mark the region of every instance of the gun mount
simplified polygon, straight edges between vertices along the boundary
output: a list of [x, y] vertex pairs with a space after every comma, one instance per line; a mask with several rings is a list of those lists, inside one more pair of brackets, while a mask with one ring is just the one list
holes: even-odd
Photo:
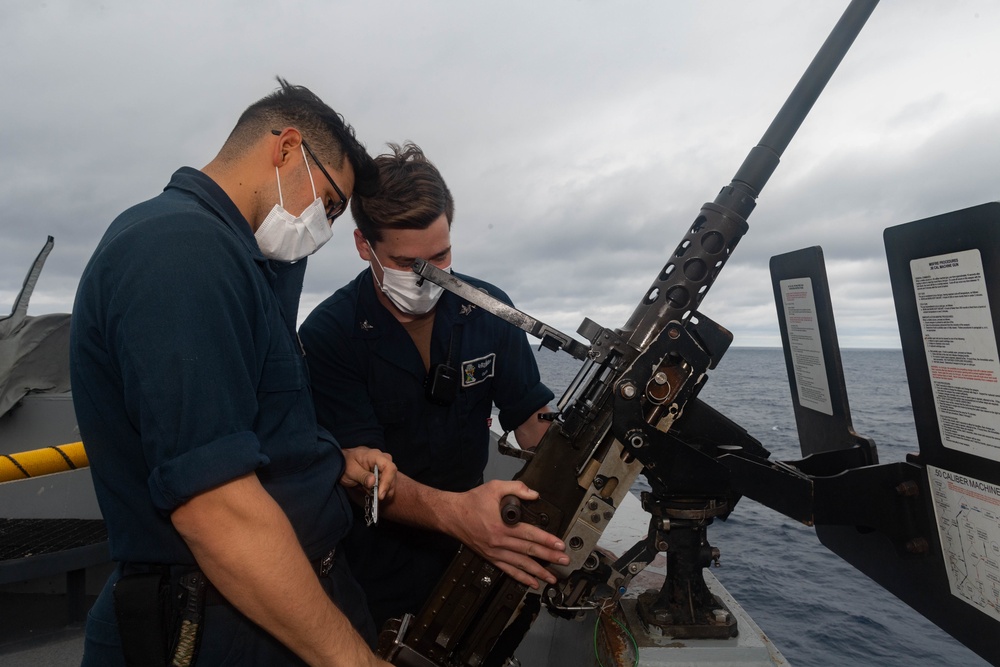
[[[877, 0], [853, 0], [758, 144], [751, 151], [728, 186], [703, 207], [623, 328], [610, 330], [585, 319], [578, 332], [591, 342], [589, 349], [512, 308], [469, 293], [460, 282], [425, 262], [417, 262], [413, 270], [543, 339], [543, 345], [588, 359], [560, 402], [558, 415], [517, 477], [541, 495], [536, 501], [504, 504], [503, 512], [508, 521], [528, 521], [560, 536], [567, 545], [569, 565], [549, 567], [559, 579], [538, 596], [468, 549], [461, 549], [420, 614], [388, 622], [380, 638], [378, 653], [398, 666], [417, 667], [498, 666], [507, 662], [542, 605], [563, 616], [619, 599], [634, 576], [662, 550], [668, 553], [668, 573], [661, 591], [651, 591], [639, 602], [642, 619], [677, 637], [731, 636], [738, 628], [706, 586], [700, 570], [719, 555], [706, 541], [706, 530], [716, 517], [725, 519], [738, 501], [729, 470], [718, 458], [735, 451], [754, 460], [766, 460], [768, 452], [742, 429], [696, 399], [699, 391], [730, 345], [732, 334], [696, 311], [748, 227], [747, 219], [788, 144], [877, 4]], [[597, 549], [597, 541], [640, 472], [651, 483], [642, 505], [652, 516], [648, 536], [615, 562]]]

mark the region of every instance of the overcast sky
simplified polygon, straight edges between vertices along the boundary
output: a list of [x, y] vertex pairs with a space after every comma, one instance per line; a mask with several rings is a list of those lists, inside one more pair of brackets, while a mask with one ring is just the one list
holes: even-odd
[[[275, 74], [309, 87], [345, 116], [374, 155], [388, 142], [415, 141], [441, 169], [456, 199], [453, 268], [500, 284], [523, 311], [570, 333], [586, 316], [609, 328], [623, 325], [705, 201], [711, 201], [755, 145], [849, 2], [845, 0], [736, 0], [599, 2], [593, 0], [485, 3], [261, 1], [202, 2], [6, 0], [0, 6], [0, 82], [0, 312], [7, 312], [47, 234], [57, 242], [32, 300], [30, 314], [70, 311], [79, 274], [107, 225], [123, 208], [157, 194], [178, 166], [202, 167], [215, 155], [243, 108], [275, 88]], [[750, 229], [700, 309], [735, 333], [735, 345], [779, 345], [767, 267], [770, 255], [817, 244], [825, 250], [843, 347], [899, 347], [881, 235], [885, 227], [998, 199], [1000, 167], [1000, 3], [990, 0], [883, 0], [787, 150], [749, 219]], [[335, 224], [333, 240], [311, 260], [300, 317], [364, 267], [353, 248], [349, 215]]]

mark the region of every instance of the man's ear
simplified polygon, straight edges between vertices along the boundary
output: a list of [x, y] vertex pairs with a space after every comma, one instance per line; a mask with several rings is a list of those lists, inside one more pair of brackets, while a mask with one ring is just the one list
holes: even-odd
[[273, 139], [274, 139], [271, 151], [271, 157], [273, 165], [277, 167], [282, 167], [291, 157], [299, 152], [299, 147], [302, 142], [302, 137], [300, 132], [294, 127], [287, 127], [282, 130], [272, 130]]
[[362, 233], [359, 229], [355, 229], [353, 233], [357, 251], [361, 259], [367, 262], [372, 261], [372, 250], [368, 242], [364, 237]]

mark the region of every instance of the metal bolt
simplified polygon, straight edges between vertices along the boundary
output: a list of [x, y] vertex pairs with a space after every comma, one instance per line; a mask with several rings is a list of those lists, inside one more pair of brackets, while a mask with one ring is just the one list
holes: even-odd
[[596, 499], [592, 499], [588, 502], [587, 506], [589, 510], [594, 510], [598, 509], [598, 503]]
[[670, 328], [667, 332], [669, 338], [676, 339], [680, 337], [680, 331], [676, 328]]
[[492, 581], [491, 577], [487, 576], [483, 576], [480, 581], [483, 587], [487, 587], [491, 586], [492, 582]]
[[593, 512], [595, 513], [592, 513], [590, 518], [592, 522], [592, 523], [596, 524], [600, 523], [601, 519], [601, 515], [599, 513]]
[[668, 611], [664, 610], [658, 610], [654, 612], [654, 617], [657, 623], [661, 625], [668, 625], [672, 624], [672, 615]]
[[657, 541], [656, 546], [657, 550], [665, 552], [668, 551], [668, 547], [669, 547], [668, 543], [664, 540], [659, 540], [661, 541]]
[[728, 621], [729, 615], [724, 609], [716, 609], [712, 611], [716, 623], [725, 623]]
[[630, 574], [634, 575], [640, 571], [640, 567], [638, 563], [632, 563], [628, 565], [628, 570]]
[[654, 374], [653, 381], [658, 385], [664, 385], [668, 383], [668, 378], [665, 372], [661, 371]]
[[634, 384], [628, 382], [621, 385], [620, 391], [621, 395], [626, 399], [632, 399], [636, 396], [637, 390]]

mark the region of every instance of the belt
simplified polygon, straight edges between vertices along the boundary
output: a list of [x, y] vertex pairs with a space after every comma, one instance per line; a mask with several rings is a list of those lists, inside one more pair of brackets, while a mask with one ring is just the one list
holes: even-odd
[[[139, 572], [159, 572], [176, 582], [177, 575], [194, 570], [194, 566], [173, 566], [167, 565], [123, 563], [122, 568], [124, 574]], [[333, 568], [336, 562], [336, 549], [335, 547], [322, 556], [310, 561], [313, 571], [321, 578], [327, 576]], [[228, 600], [207, 580], [204, 594], [205, 604], [209, 605], [228, 604]]]

